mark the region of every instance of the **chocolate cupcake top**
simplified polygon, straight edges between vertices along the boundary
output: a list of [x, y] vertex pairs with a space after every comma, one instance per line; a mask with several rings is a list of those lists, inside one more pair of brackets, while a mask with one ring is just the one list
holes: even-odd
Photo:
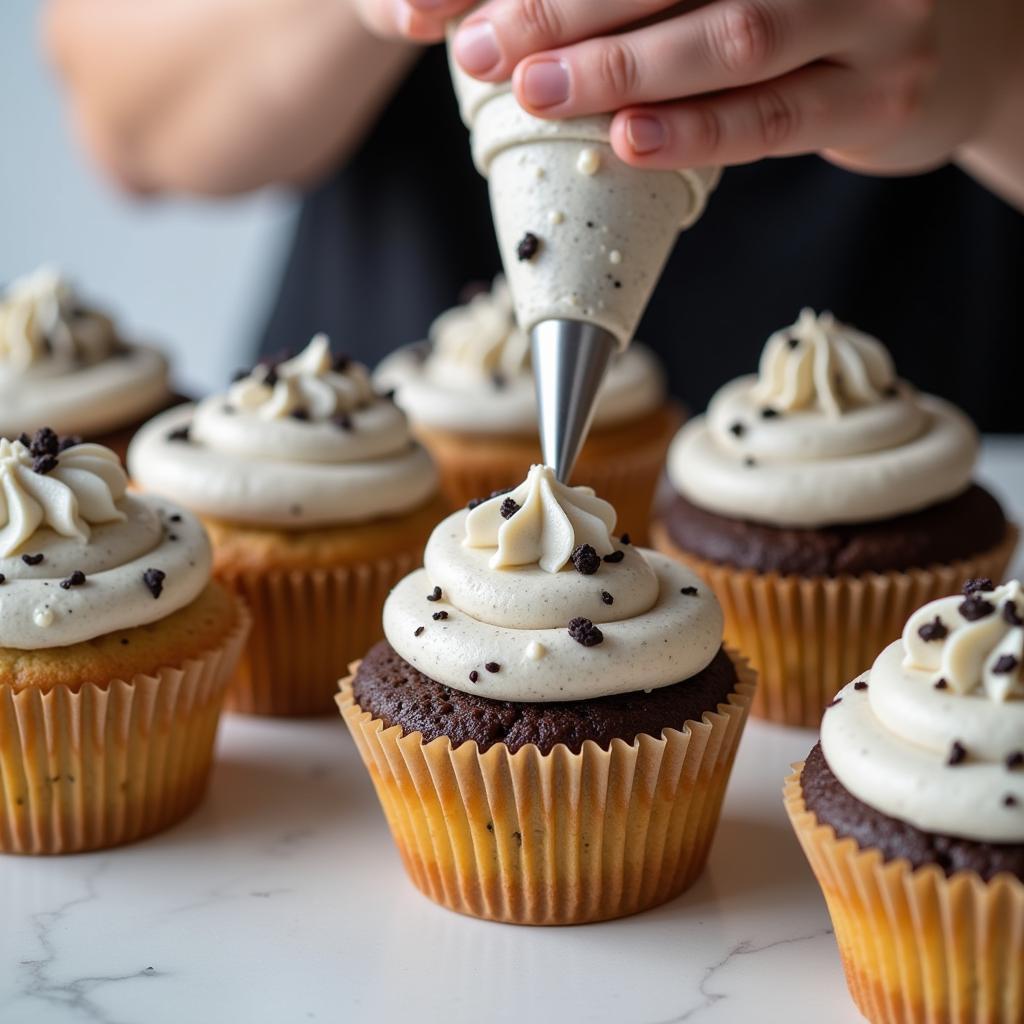
[[587, 488], [560, 485], [549, 467], [537, 465], [517, 488], [450, 516], [436, 528], [427, 545], [423, 568], [398, 583], [384, 607], [384, 629], [392, 648], [429, 678], [459, 690], [490, 698], [521, 702], [572, 701], [663, 687], [691, 678], [709, 664], [722, 645], [722, 612], [712, 593], [691, 571], [654, 552], [636, 548], [613, 535], [616, 516], [613, 508]]
[[347, 359], [332, 357], [327, 337], [319, 333], [298, 356], [263, 362], [241, 375], [226, 392], [164, 413], [147, 424], [133, 440], [128, 457], [132, 474], [147, 490], [174, 495], [200, 514], [241, 523], [296, 529], [355, 522], [402, 513], [421, 505], [437, 491], [436, 472], [424, 450], [412, 441], [405, 416], [389, 397], [376, 394], [364, 366]]
[[925, 605], [908, 620], [901, 639], [882, 651], [868, 674], [845, 687], [824, 715], [820, 744], [829, 767], [845, 788], [866, 805], [927, 832], [993, 843], [1024, 843], [1024, 588], [1015, 580], [997, 588], [986, 580], [970, 582], [963, 595], [944, 598]]
[[0, 432], [13, 436], [25, 429], [33, 431], [47, 424], [62, 433], [98, 434], [140, 419], [160, 406], [168, 398], [167, 365], [162, 355], [149, 347], [125, 343], [108, 315], [83, 303], [66, 279], [46, 266], [10, 284], [0, 297]]
[[[529, 338], [516, 324], [510, 294], [503, 278], [498, 277], [490, 291], [478, 291], [466, 303], [445, 312], [431, 326], [428, 341], [403, 348], [382, 361], [374, 375], [378, 386], [396, 390], [396, 400], [417, 424], [477, 434], [535, 435], [537, 431], [536, 401]], [[665, 380], [654, 353], [636, 343], [613, 359], [597, 401], [595, 424], [602, 427], [634, 419], [658, 408], [665, 399]]]
[[921, 394], [897, 378], [889, 354], [879, 341], [836, 321], [830, 314], [803, 310], [796, 324], [771, 335], [764, 350], [758, 375], [742, 377], [724, 386], [713, 398], [706, 413], [683, 427], [669, 451], [668, 474], [676, 490], [696, 505], [719, 514], [779, 526], [806, 527], [874, 521], [913, 512], [962, 492], [970, 484], [979, 445], [975, 428], [959, 410], [939, 398]]
[[161, 619], [192, 602], [209, 582], [212, 562], [208, 537], [195, 517], [167, 500], [127, 493], [127, 478], [115, 453], [102, 446], [61, 438], [46, 428], [31, 438], [0, 439], [0, 647], [22, 649], [63, 647]]

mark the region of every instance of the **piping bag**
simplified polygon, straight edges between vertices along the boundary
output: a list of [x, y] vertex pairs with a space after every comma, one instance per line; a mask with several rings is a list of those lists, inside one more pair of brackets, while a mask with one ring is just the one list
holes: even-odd
[[528, 114], [518, 105], [509, 82], [494, 84], [476, 80], [459, 69], [449, 47], [449, 65], [463, 120], [470, 132], [474, 165], [488, 179], [491, 205], [500, 252], [520, 328], [530, 334], [538, 403], [542, 455], [561, 481], [567, 482], [592, 421], [596, 395], [612, 356], [628, 346], [680, 231], [697, 221], [719, 177], [719, 168], [656, 171], [635, 169], [619, 160], [609, 143], [611, 115], [545, 121]]

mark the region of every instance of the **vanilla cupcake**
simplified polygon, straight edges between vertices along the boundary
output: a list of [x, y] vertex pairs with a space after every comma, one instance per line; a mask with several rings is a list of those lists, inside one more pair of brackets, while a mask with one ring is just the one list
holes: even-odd
[[589, 488], [562, 486], [547, 467], [536, 466], [512, 493], [450, 515], [432, 532], [423, 566], [396, 585], [384, 607], [385, 640], [371, 650], [342, 684], [339, 706], [366, 763], [407, 870], [422, 892], [450, 909], [488, 919], [527, 924], [575, 924], [632, 914], [671, 899], [694, 881], [705, 864], [753, 687], [747, 667], [722, 648], [722, 613], [710, 589], [684, 566], [614, 538], [615, 511]]
[[[374, 376], [380, 387], [396, 390], [396, 401], [408, 414], [416, 433], [438, 463], [444, 491], [453, 508], [515, 485], [540, 457], [537, 408], [529, 338], [516, 326], [511, 299], [503, 279], [499, 277], [490, 292], [479, 292], [465, 304], [443, 313], [430, 328], [428, 341], [403, 348], [382, 361]], [[575, 468], [573, 480], [593, 487], [617, 507], [621, 523], [640, 541], [645, 537], [654, 492], [669, 443], [682, 418], [679, 406], [667, 400], [664, 377], [654, 353], [639, 343], [614, 358], [597, 400], [593, 427]]]
[[874, 1024], [942, 1024], [965, 1021], [1011, 1024], [1024, 1020], [1024, 589], [1017, 581], [995, 588], [989, 580], [973, 580], [961, 595], [934, 600], [911, 615], [901, 637], [878, 656], [869, 672], [843, 689], [823, 716], [820, 743], [786, 783], [786, 806], [828, 904], [850, 989], [860, 1011]]
[[131, 475], [144, 490], [173, 495], [201, 516], [214, 541], [214, 575], [246, 600], [256, 622], [228, 703], [233, 710], [265, 714], [305, 715], [331, 711], [337, 680], [350, 661], [380, 636], [380, 612], [390, 587], [420, 561], [425, 541], [444, 506], [438, 495], [437, 475], [426, 452], [411, 439], [404, 414], [388, 399], [375, 394], [365, 368], [344, 358], [332, 359], [327, 338], [318, 334], [301, 354], [285, 361], [260, 363], [222, 394], [163, 413], [140, 430], [129, 452]]
[[47, 425], [62, 435], [77, 436], [108, 446], [123, 457], [132, 434], [142, 422], [172, 402], [165, 357], [154, 348], [125, 341], [108, 315], [84, 303], [64, 278], [46, 266], [10, 284], [0, 297], [0, 436], [17, 437], [24, 431], [30, 434]]
[[20, 853], [69, 853], [112, 846], [143, 837], [173, 824], [193, 808], [205, 790], [224, 693], [247, 633], [249, 618], [240, 602], [211, 579], [211, 549], [203, 527], [193, 515], [167, 499], [126, 493], [127, 478], [115, 454], [102, 446], [62, 439], [46, 428], [29, 441], [0, 440], [0, 851]]
[[959, 410], [937, 397], [921, 394], [897, 377], [888, 353], [878, 340], [805, 309], [796, 324], [771, 336], [763, 353], [759, 375], [739, 378], [718, 391], [705, 414], [683, 428], [671, 446], [667, 469], [674, 492], [653, 528], [658, 547], [693, 566], [712, 584], [725, 609], [725, 637], [751, 660], [762, 680], [753, 714], [811, 727], [843, 682], [867, 667], [881, 648], [896, 638], [913, 609], [974, 577], [1002, 575], [1018, 536], [993, 496], [972, 481], [978, 450], [977, 430]]

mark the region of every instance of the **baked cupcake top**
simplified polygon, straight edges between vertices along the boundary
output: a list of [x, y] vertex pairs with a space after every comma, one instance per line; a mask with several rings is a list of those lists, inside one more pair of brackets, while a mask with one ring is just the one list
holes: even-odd
[[[373, 376], [379, 387], [396, 390], [396, 400], [416, 424], [477, 434], [537, 434], [537, 409], [529, 338], [516, 324], [511, 297], [503, 278], [498, 277], [490, 291], [481, 291], [464, 304], [443, 313], [430, 327], [428, 341], [404, 347], [383, 360]], [[597, 399], [595, 425], [600, 427], [635, 419], [658, 408], [666, 397], [665, 381], [655, 355], [643, 345], [635, 344], [614, 358]]]
[[1024, 843], [1024, 589], [1016, 580], [995, 588], [989, 580], [970, 580], [963, 595], [932, 601], [910, 616], [901, 639], [880, 653], [870, 671], [844, 689], [825, 713], [820, 743], [830, 769], [846, 789], [866, 805], [927, 832], [991, 843]]
[[675, 490], [701, 508], [727, 516], [785, 527], [808, 527], [873, 521], [913, 512], [963, 492], [971, 481], [978, 450], [977, 432], [964, 414], [938, 397], [921, 394], [897, 377], [889, 353], [879, 341], [837, 321], [830, 314], [803, 310], [796, 324], [772, 334], [764, 348], [758, 375], [738, 378], [716, 392], [706, 414], [690, 421], [678, 434], [669, 452], [667, 470]]
[[327, 336], [318, 333], [303, 351], [292, 358], [262, 362], [239, 376], [226, 392], [164, 413], [143, 427], [132, 442], [128, 457], [131, 474], [147, 490], [174, 495], [198, 513], [230, 521], [286, 529], [301, 529], [356, 522], [406, 512], [424, 504], [437, 490], [436, 472], [424, 450], [411, 440], [405, 416], [389, 398], [376, 394], [364, 366], [342, 357], [332, 357]]
[[44, 267], [11, 283], [0, 297], [0, 433], [15, 436], [22, 430], [35, 431], [47, 423], [60, 433], [97, 434], [128, 424], [149, 414], [168, 398], [167, 365], [163, 356], [153, 349], [124, 341], [110, 317], [83, 302], [64, 278], [50, 268]]
[[614, 538], [616, 511], [589, 488], [562, 486], [548, 467], [536, 465], [519, 487], [449, 516], [438, 525], [427, 544], [423, 567], [399, 582], [383, 608], [385, 635], [397, 654], [429, 677], [454, 689], [489, 698], [523, 702], [572, 701], [663, 687], [688, 679], [707, 667], [721, 647], [723, 615], [710, 589], [688, 569], [659, 554], [632, 546], [626, 537]]
[[46, 427], [31, 438], [0, 439], [0, 648], [26, 649], [63, 647], [162, 619], [193, 601], [208, 584], [211, 573], [211, 551], [205, 532], [194, 515], [164, 499], [126, 492], [127, 477], [115, 453], [102, 446], [60, 437]]

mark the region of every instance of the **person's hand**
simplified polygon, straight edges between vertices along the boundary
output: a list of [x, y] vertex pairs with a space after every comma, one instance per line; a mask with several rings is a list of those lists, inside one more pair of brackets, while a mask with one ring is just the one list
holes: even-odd
[[376, 34], [387, 37], [403, 37], [420, 42], [435, 42], [444, 38], [449, 21], [460, 16], [475, 4], [478, 0], [352, 0], [365, 26]]
[[[714, 0], [681, 4], [671, 0], [488, 0], [464, 20], [453, 41], [455, 56], [465, 71], [489, 82], [512, 78], [519, 103], [536, 116], [558, 118], [613, 111], [612, 144], [620, 157], [633, 165], [656, 168], [743, 163], [763, 157], [818, 151], [839, 165], [871, 172], [910, 172], [934, 167], [980, 134], [997, 115], [1003, 93], [1020, 92], [1020, 66], [1024, 61], [1024, 1], [1008, 0]], [[397, 0], [399, 7], [422, 19], [429, 0]], [[466, 5], [454, 0], [437, 9], [439, 19]]]

